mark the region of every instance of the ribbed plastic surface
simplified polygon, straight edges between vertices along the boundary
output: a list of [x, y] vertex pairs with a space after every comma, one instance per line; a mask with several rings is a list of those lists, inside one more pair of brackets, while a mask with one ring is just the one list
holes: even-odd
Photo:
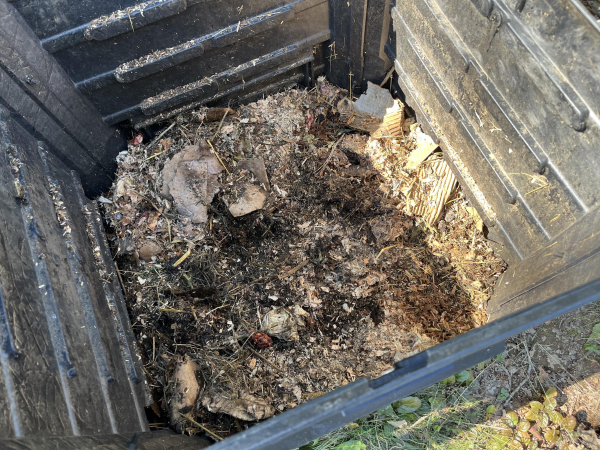
[[597, 203], [599, 183], [596, 173], [600, 158], [597, 148], [600, 137], [600, 72], [600, 28], [590, 14], [574, 0], [548, 0], [537, 2], [426, 0], [417, 1], [399, 0], [392, 10], [395, 42], [394, 50], [399, 81], [409, 103], [445, 147], [456, 171], [490, 229], [490, 237], [503, 243], [503, 257], [512, 263], [527, 258], [585, 215]]
[[[78, 0], [48, 3], [40, 0], [17, 0], [14, 5], [41, 40], [43, 47], [51, 53], [67, 72], [80, 90], [88, 96], [109, 125], [131, 119], [133, 123], [146, 125], [176, 113], [189, 104], [226, 103], [255, 91], [274, 89], [288, 84], [302, 82], [308, 85], [320, 73], [324, 73], [323, 51], [313, 54], [313, 49], [330, 38], [327, 0], [262, 0], [253, 2], [204, 0], [155, 0], [139, 3], [132, 0], [92, 2]], [[56, 20], [47, 20], [49, 14]]]
[[97, 211], [84, 196], [78, 177], [58, 162], [4, 108], [0, 108], [0, 287], [0, 405], [1, 439], [13, 437], [38, 437], [127, 433], [148, 430], [144, 409], [147, 403], [143, 370], [135, 349], [130, 324]]

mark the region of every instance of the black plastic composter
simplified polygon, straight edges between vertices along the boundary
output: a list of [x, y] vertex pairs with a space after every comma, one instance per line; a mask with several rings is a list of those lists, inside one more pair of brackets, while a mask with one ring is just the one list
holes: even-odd
[[[214, 449], [291, 449], [501, 352], [506, 338], [600, 298], [600, 175], [600, 23], [576, 0], [379, 0], [261, 0], [250, 2], [238, 0], [62, 0], [0, 0], [0, 366], [0, 448], [149, 448], [200, 448], [207, 443], [166, 431], [150, 432], [144, 410], [148, 402], [143, 371], [119, 284], [99, 279], [96, 262], [110, 275], [114, 270], [97, 207], [89, 200], [110, 186], [117, 153], [126, 148], [125, 129], [143, 129], [196, 106], [236, 104], [292, 85], [312, 86], [319, 75], [359, 95], [370, 81], [379, 83], [394, 66], [393, 90], [414, 109], [418, 120], [438, 142], [467, 196], [483, 218], [498, 252], [509, 264], [488, 307], [492, 322], [397, 363], [394, 371], [375, 380], [361, 379], [216, 444]], [[530, 188], [516, 173], [543, 174], [549, 183], [543, 195], [525, 196]], [[57, 220], [52, 201], [63, 200], [72, 231], [65, 234]], [[481, 116], [502, 133], [481, 126]]]

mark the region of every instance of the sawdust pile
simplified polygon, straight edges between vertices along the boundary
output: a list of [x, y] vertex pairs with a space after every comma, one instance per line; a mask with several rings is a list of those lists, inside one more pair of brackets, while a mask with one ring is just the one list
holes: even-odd
[[[486, 322], [485, 305], [504, 262], [495, 256], [484, 238], [482, 223], [456, 186], [450, 186], [438, 217], [428, 220], [408, 214], [417, 205], [408, 205], [415, 185], [422, 186], [423, 171], [404, 168], [408, 157], [417, 145], [417, 128], [408, 118], [400, 138], [373, 138], [352, 129], [342, 121], [336, 107], [345, 92], [321, 80], [315, 90], [289, 90], [238, 108], [235, 114], [207, 123], [206, 108], [178, 116], [163, 135], [146, 144], [137, 139], [118, 157], [119, 170], [111, 192], [101, 199], [135, 332], [138, 337], [154, 399], [154, 412], [165, 421], [176, 416], [178, 429], [200, 432], [199, 424], [220, 438], [241, 430], [240, 421], [259, 420], [295, 406], [363, 376], [376, 377], [403, 358]], [[192, 360], [199, 381], [193, 392], [197, 401], [192, 407], [176, 392], [182, 366]], [[169, 410], [186, 403], [186, 410], [170, 415]], [[440, 160], [439, 150], [425, 157]]]

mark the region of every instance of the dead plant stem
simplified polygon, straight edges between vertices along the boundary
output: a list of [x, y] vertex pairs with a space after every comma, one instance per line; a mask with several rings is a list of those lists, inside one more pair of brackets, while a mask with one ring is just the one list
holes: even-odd
[[223, 123], [230, 110], [229, 111], [229, 107], [227, 107], [221, 120], [215, 133], [211, 139], [211, 140], [215, 140], [215, 139], [220, 131]]
[[282, 279], [292, 275], [307, 265], [310, 261], [311, 260], [305, 260], [289, 271], [282, 274], [277, 277], [280, 279]]
[[336, 149], [338, 144], [341, 140], [343, 137], [343, 136], [340, 138], [333, 144], [332, 149], [329, 155], [324, 163], [318, 170], [314, 172], [314, 174], [319, 173], [328, 163], [332, 157]]
[[207, 140], [207, 142], [213, 151], [213, 152], [218, 159], [221, 164], [225, 169], [230, 177], [231, 175], [231, 174], [224, 163], [215, 149], [213, 145], [210, 140]]
[[281, 368], [280, 368], [265, 357], [252, 348], [251, 347], [247, 347], [252, 353], [260, 358], [268, 364], [280, 372], [283, 372]]
[[189, 414], [183, 414], [183, 418], [184, 417], [188, 420], [195, 425], [199, 427], [204, 431], [206, 432], [219, 441], [223, 441], [223, 438], [219, 436], [191, 418]]
[[[177, 122], [174, 121], [171, 125], [164, 130], [147, 146], [146, 150], [148, 150], [157, 142], [170, 130], [174, 127]], [[159, 154], [155, 155], [154, 155], [146, 159], [149, 159], [154, 156], [156, 156]]]

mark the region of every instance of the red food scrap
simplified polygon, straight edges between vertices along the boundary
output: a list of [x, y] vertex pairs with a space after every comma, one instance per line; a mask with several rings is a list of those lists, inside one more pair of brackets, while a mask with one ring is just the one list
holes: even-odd
[[257, 333], [254, 333], [251, 337], [252, 342], [254, 346], [260, 349], [268, 348], [268, 347], [272, 346], [273, 343], [271, 338], [266, 334], [261, 332]]
[[142, 144], [143, 140], [143, 136], [142, 134], [138, 134], [130, 141], [131, 145], [136, 146]]

